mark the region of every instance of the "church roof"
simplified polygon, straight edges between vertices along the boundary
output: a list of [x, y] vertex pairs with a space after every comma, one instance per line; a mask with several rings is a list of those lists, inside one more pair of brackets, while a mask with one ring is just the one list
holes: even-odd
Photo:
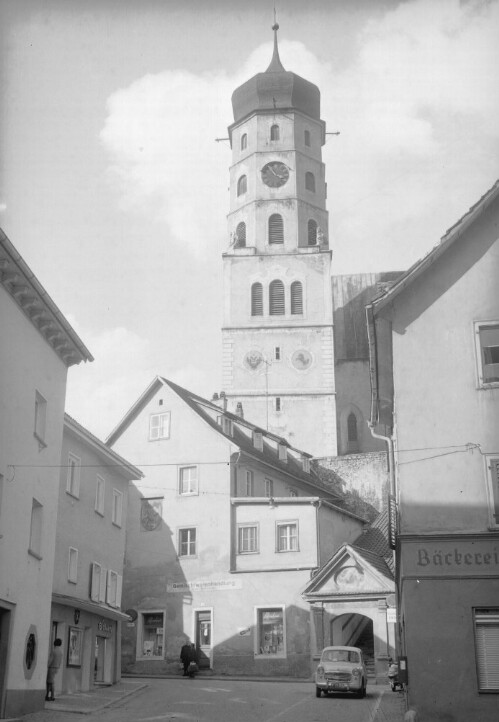
[[273, 27], [274, 33], [274, 50], [271, 62], [267, 70], [254, 76], [237, 88], [232, 95], [234, 122], [237, 123], [253, 113], [264, 111], [298, 110], [317, 120], [320, 120], [320, 92], [317, 86], [294, 73], [284, 69], [279, 57], [277, 41], [277, 31], [279, 27], [276, 23]]

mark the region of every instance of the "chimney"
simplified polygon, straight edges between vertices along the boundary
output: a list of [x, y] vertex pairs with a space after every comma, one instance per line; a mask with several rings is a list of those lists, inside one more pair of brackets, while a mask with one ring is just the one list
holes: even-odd
[[238, 401], [236, 407], [236, 412], [235, 410], [236, 415], [240, 417], [242, 419], [244, 419], [244, 414], [243, 409], [242, 402]]
[[226, 391], [221, 391], [219, 396], [222, 403], [222, 407], [225, 412], [227, 409], [227, 398], [225, 392]]

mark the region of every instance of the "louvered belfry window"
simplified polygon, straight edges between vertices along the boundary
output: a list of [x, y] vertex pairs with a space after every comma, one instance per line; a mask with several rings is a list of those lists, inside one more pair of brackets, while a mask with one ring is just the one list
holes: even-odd
[[263, 288], [261, 283], [254, 283], [251, 288], [251, 316], [259, 316], [263, 315]]
[[280, 137], [279, 126], [275, 124], [271, 126], [270, 133], [270, 137], [271, 141], [275, 141], [279, 140]]
[[269, 311], [270, 315], [283, 315], [285, 312], [285, 300], [284, 285], [282, 281], [278, 280], [275, 280], [271, 282], [269, 289]]
[[302, 285], [300, 281], [296, 281], [291, 284], [291, 314], [303, 314], [303, 302]]
[[311, 218], [308, 222], [308, 245], [316, 245], [317, 241], [317, 222]]
[[238, 180], [237, 187], [237, 196], [244, 195], [247, 191], [247, 177], [246, 175], [242, 175]]
[[239, 222], [236, 228], [236, 232], [235, 247], [246, 247], [246, 224], [243, 222]]
[[283, 225], [283, 220], [281, 214], [272, 214], [269, 218], [268, 227], [269, 225], [269, 244], [279, 244], [284, 242]]
[[475, 629], [476, 657], [478, 680], [478, 687], [480, 691], [495, 692], [499, 692], [499, 608], [486, 608], [482, 609], [475, 609]]

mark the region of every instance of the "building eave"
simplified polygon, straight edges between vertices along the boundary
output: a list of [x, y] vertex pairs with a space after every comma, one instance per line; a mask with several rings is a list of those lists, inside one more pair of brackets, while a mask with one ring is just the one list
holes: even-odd
[[93, 602], [89, 600], [53, 592], [52, 595], [52, 603], [70, 607], [96, 614], [97, 615], [117, 621], [130, 621], [130, 616], [116, 609]]

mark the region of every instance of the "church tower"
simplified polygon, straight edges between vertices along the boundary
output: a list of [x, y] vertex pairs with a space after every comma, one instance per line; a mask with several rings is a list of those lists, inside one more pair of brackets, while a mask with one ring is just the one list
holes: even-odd
[[254, 76], [234, 91], [232, 98], [234, 121], [228, 129], [232, 152], [230, 175], [230, 210], [228, 216], [229, 248], [224, 254], [223, 383], [228, 409], [235, 412], [242, 407], [245, 418], [287, 439], [291, 445], [318, 456], [331, 456], [337, 453], [331, 284], [325, 173], [321, 150], [325, 142], [325, 123], [320, 118], [320, 91], [314, 84], [283, 68], [279, 56], [275, 23], [273, 57], [267, 70]]

